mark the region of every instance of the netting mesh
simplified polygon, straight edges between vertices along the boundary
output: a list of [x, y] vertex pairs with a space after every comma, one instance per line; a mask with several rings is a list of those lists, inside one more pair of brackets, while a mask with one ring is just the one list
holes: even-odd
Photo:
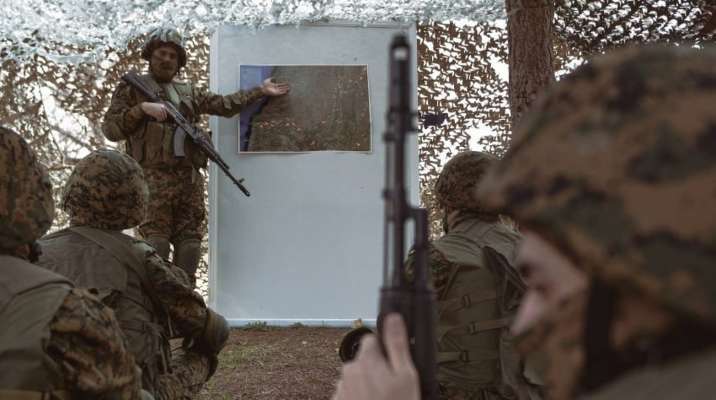
[[697, 42], [713, 40], [714, 34], [714, 11], [716, 7], [712, 1], [702, 0], [558, 0], [555, 10], [555, 32], [569, 41], [571, 45], [587, 53], [601, 52], [610, 48], [636, 43], [651, 42]]
[[499, 74], [496, 68], [507, 63], [507, 30], [498, 23], [467, 24], [460, 26], [453, 23], [429, 22], [418, 27], [418, 88], [419, 110], [423, 124], [419, 139], [420, 180], [422, 205], [429, 210], [432, 236], [438, 235], [441, 230], [441, 215], [437, 208], [432, 189], [445, 161], [455, 153], [469, 149], [479, 144], [486, 150], [500, 155], [509, 143], [510, 117], [506, 77]]
[[504, 16], [502, 0], [396, 0], [388, 2], [376, 0], [179, 0], [107, 1], [66, 0], [0, 0], [0, 7], [3, 11], [0, 22], [0, 62], [8, 59], [27, 60], [38, 55], [59, 63], [78, 63], [100, 61], [113, 49], [125, 48], [132, 39], [160, 26], [176, 27], [186, 35], [194, 36], [213, 32], [220, 25], [238, 25], [258, 28], [269, 25], [296, 25], [305, 21], [347, 20], [365, 24], [377, 22], [409, 22], [428, 19], [445, 20], [453, 19], [490, 20]]

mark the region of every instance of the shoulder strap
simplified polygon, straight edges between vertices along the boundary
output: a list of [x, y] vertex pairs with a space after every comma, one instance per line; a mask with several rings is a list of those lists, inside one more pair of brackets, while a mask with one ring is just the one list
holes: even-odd
[[152, 78], [151, 74], [145, 74], [141, 75], [138, 75], [138, 78], [154, 92], [156, 96], [161, 98], [164, 91], [162, 87]]
[[186, 108], [186, 110], [190, 114], [186, 116], [193, 121], [196, 117], [197, 111], [194, 106], [193, 101], [193, 93], [191, 83], [187, 82], [176, 82], [176, 81], [171, 84], [173, 88], [176, 92], [178, 96], [179, 100], [177, 107], [179, 107], [179, 104], [183, 104]]
[[178, 108], [180, 106], [181, 100], [180, 94], [172, 83], [161, 84], [168, 97], [170, 102], [174, 104], [174, 106]]
[[510, 265], [504, 257], [496, 250], [489, 246], [485, 246], [483, 250], [485, 253], [485, 259], [489, 267], [496, 272], [501, 272], [505, 275], [506, 279], [516, 287], [520, 293], [524, 293], [526, 290], [526, 286], [524, 282], [512, 265]]
[[142, 286], [151, 298], [153, 292], [149, 283], [143, 257], [137, 250], [123, 241], [102, 230], [84, 226], [75, 226], [68, 229], [93, 242], [109, 252], [113, 256], [123, 265], [138, 275]]
[[149, 282], [145, 265], [144, 254], [140, 254], [140, 248], [133, 246], [102, 230], [84, 226], [76, 226], [68, 229], [78, 234], [95, 243], [112, 254], [121, 264], [138, 275], [142, 287], [144, 291], [156, 308], [166, 315], [166, 325], [170, 335], [173, 335], [173, 325], [164, 305], [160, 300], [156, 298], [155, 293]]
[[125, 242], [102, 230], [85, 226], [76, 226], [69, 229], [91, 241], [108, 251], [121, 262], [129, 267], [142, 278], [146, 279], [146, 272], [143, 267], [144, 263], [143, 255], [138, 254], [136, 250]]

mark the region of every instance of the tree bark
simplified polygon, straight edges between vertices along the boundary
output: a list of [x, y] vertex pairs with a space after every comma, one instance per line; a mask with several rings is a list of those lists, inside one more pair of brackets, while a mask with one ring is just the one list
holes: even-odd
[[538, 95], [549, 85], [554, 82], [552, 31], [554, 8], [553, 0], [505, 0], [508, 18], [509, 66], [509, 96], [513, 136], [523, 115]]

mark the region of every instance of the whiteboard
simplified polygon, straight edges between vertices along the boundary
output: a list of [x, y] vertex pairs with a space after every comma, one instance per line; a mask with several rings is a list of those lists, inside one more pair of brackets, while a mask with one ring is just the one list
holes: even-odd
[[[372, 152], [254, 153], [238, 153], [239, 118], [210, 117], [214, 143], [234, 174], [246, 178], [245, 184], [253, 195], [247, 199], [213, 164], [210, 168], [209, 191], [209, 304], [226, 317], [232, 327], [257, 322], [281, 326], [297, 323], [313, 326], [349, 326], [358, 317], [370, 324], [374, 322], [382, 276], [383, 228], [383, 201], [385, 150], [382, 138], [384, 132], [388, 87], [388, 49], [394, 33], [405, 32], [413, 46], [413, 66], [415, 61], [415, 27], [394, 24], [362, 26], [348, 23], [326, 23], [295, 26], [274, 26], [255, 31], [246, 27], [222, 27], [212, 36], [210, 60], [210, 89], [215, 93], [230, 94], [239, 88], [239, 65], [244, 64], [363, 64], [368, 66], [372, 144]], [[417, 136], [411, 135], [408, 150], [409, 195], [413, 205], [418, 201]], [[411, 80], [416, 94], [416, 69]]]

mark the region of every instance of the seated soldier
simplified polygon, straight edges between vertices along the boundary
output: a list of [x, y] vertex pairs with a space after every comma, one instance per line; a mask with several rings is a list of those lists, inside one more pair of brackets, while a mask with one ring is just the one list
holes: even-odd
[[[437, 336], [438, 379], [441, 399], [540, 399], [539, 389], [524, 376], [524, 364], [513, 348], [509, 331], [509, 323], [517, 308], [525, 286], [513, 266], [516, 248], [521, 236], [501, 222], [499, 215], [485, 210], [474, 194], [484, 173], [495, 161], [494, 157], [482, 152], [466, 151], [456, 155], [445, 165], [436, 182], [434, 192], [438, 205], [443, 213], [444, 235], [430, 244], [428, 263], [437, 300], [438, 319], [436, 332]], [[408, 272], [412, 271], [412, 255], [407, 264]]]
[[[186, 272], [162, 259], [149, 244], [122, 233], [123, 229], [133, 228], [144, 220], [149, 192], [140, 166], [129, 156], [113, 150], [98, 150], [88, 155], [77, 164], [64, 188], [62, 206], [69, 213], [70, 227], [42, 238], [40, 242], [43, 252], [38, 264], [69, 278], [78, 286], [94, 290], [102, 301], [113, 309], [126, 338], [129, 349], [142, 369], [142, 386], [158, 399], [192, 398], [216, 370], [217, 356], [228, 338], [228, 325], [224, 319], [206, 306], [201, 296], [192, 290]], [[186, 340], [183, 350], [170, 355], [169, 339], [180, 336]]]
[[141, 373], [125, 346], [119, 326], [114, 318], [111, 310], [86, 291], [74, 288], [68, 279], [32, 264], [38, 253], [35, 241], [51, 226], [54, 215], [54, 206], [50, 182], [46, 171], [36, 160], [35, 154], [26, 142], [15, 132], [0, 126], [0, 327], [0, 398], [5, 400], [42, 399], [118, 399], [131, 400], [143, 398], [141, 391]]
[[716, 98], [716, 50], [712, 48], [650, 47], [626, 49], [595, 59], [555, 85], [547, 97], [535, 105], [504, 160], [486, 177], [483, 188], [485, 205], [510, 214], [527, 230], [517, 264], [530, 288], [512, 328], [525, 339], [520, 347], [542, 351], [548, 367], [546, 379], [551, 399], [616, 399], [645, 400], [713, 398], [716, 388], [712, 369], [716, 362], [716, 120], [713, 109]]

